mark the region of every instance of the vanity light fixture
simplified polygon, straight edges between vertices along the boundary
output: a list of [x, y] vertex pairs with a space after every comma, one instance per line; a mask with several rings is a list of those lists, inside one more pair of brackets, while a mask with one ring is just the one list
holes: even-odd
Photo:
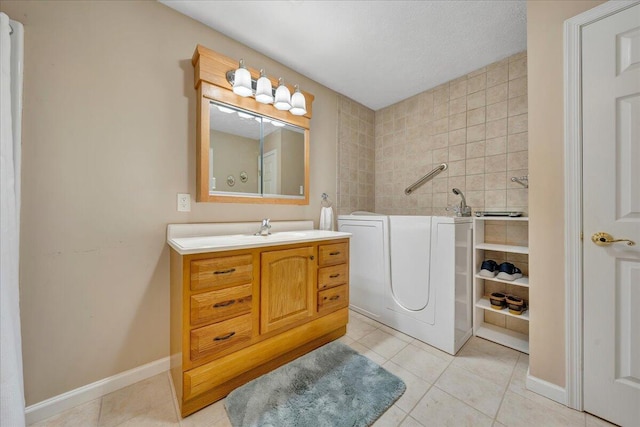
[[279, 78], [279, 85], [276, 91], [274, 103], [274, 107], [279, 110], [284, 111], [290, 110], [292, 108], [291, 103], [291, 97], [289, 89], [285, 86], [282, 78]]
[[307, 114], [305, 96], [300, 90], [298, 85], [295, 85], [295, 90], [293, 96], [288, 88], [284, 85], [282, 77], [278, 81], [278, 87], [274, 89], [269, 78], [266, 75], [264, 69], [260, 69], [260, 77], [256, 80], [252, 79], [250, 73], [244, 64], [244, 60], [240, 58], [239, 67], [235, 70], [231, 70], [226, 73], [226, 78], [237, 95], [244, 97], [254, 96], [257, 102], [265, 104], [273, 104], [275, 108], [281, 111], [288, 111], [294, 115], [301, 116]]
[[255, 97], [256, 101], [265, 104], [270, 104], [274, 101], [272, 84], [270, 79], [266, 75], [264, 69], [260, 69], [260, 78], [257, 80]]
[[306, 108], [306, 104], [304, 96], [300, 91], [298, 85], [295, 85], [295, 91], [291, 98], [291, 109], [289, 110], [291, 114], [301, 116], [307, 113]]
[[241, 96], [245, 97], [253, 95], [252, 85], [252, 81], [250, 73], [245, 67], [243, 59], [240, 59], [239, 64], [239, 68], [234, 72], [233, 92]]
[[271, 124], [276, 127], [284, 127], [285, 125], [284, 123], [276, 121], [271, 121]]
[[217, 108], [218, 108], [220, 112], [226, 113], [227, 114], [236, 112], [233, 109], [225, 107], [218, 105]]

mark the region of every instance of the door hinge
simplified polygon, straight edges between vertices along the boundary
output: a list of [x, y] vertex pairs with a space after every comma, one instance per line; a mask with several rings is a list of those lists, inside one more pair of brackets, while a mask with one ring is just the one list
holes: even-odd
[[582, 231], [580, 234], [580, 240], [583, 241], [584, 234]]

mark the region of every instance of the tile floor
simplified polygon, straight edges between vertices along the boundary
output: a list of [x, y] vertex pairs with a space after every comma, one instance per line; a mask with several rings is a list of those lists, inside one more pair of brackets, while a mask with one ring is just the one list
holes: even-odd
[[[474, 336], [454, 357], [352, 311], [346, 335], [340, 340], [406, 381], [407, 389], [403, 396], [375, 423], [373, 427], [466, 426], [534, 426], [539, 427], [568, 426], [597, 427], [612, 425], [590, 415], [572, 410], [525, 389], [525, 380], [529, 356]], [[175, 407], [168, 373], [162, 373], [33, 425], [39, 427], [76, 427], [150, 426], [221, 427], [230, 425], [222, 400], [184, 419], [179, 418]]]

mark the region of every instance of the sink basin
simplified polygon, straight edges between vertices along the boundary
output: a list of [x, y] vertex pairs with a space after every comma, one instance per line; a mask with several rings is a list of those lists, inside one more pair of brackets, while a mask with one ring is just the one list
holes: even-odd
[[307, 234], [303, 232], [286, 231], [284, 232], [275, 232], [268, 235], [244, 234], [233, 235], [223, 236], [210, 236], [218, 239], [222, 239], [230, 241], [236, 240], [242, 242], [255, 240], [268, 239], [274, 240], [275, 239], [301, 238], [306, 236]]
[[306, 233], [297, 231], [285, 231], [283, 232], [276, 232], [271, 234], [267, 236], [257, 236], [260, 237], [267, 237], [267, 238], [271, 237], [278, 238], [299, 237], [303, 237], [307, 235]]

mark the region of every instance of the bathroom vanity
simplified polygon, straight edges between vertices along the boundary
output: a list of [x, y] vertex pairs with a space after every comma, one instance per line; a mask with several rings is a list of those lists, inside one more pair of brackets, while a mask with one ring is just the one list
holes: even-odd
[[349, 251], [349, 233], [313, 230], [311, 221], [274, 223], [273, 234], [266, 236], [252, 235], [259, 227], [259, 223], [203, 224], [177, 224], [168, 226], [168, 243], [171, 247], [171, 319], [170, 323], [171, 373], [182, 416], [186, 416], [223, 397], [241, 385], [345, 334], [348, 319]]

